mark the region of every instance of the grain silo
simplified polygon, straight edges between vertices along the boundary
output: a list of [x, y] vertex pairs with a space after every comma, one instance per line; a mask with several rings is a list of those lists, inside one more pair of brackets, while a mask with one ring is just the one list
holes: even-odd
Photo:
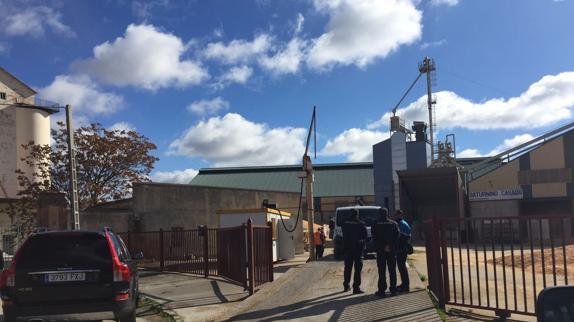
[[36, 144], [50, 144], [50, 115], [59, 111], [54, 108], [39, 106], [35, 104], [35, 91], [2, 68], [0, 66], [0, 181], [5, 191], [0, 190], [0, 199], [16, 198], [18, 190], [17, 176], [15, 170], [20, 169], [26, 172], [32, 170], [20, 160], [26, 155], [22, 145], [32, 141]]

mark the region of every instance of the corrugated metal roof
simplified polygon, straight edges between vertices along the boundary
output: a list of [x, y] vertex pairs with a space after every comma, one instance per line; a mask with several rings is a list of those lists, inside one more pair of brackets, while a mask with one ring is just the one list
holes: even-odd
[[[198, 175], [189, 183], [192, 185], [213, 187], [247, 189], [269, 191], [299, 192], [301, 180], [297, 177], [297, 173], [301, 170], [301, 166], [275, 166], [232, 168], [216, 168], [200, 169]], [[374, 196], [373, 163], [344, 163], [342, 164], [322, 164], [314, 165], [315, 174], [314, 195], [318, 197], [347, 196]]]

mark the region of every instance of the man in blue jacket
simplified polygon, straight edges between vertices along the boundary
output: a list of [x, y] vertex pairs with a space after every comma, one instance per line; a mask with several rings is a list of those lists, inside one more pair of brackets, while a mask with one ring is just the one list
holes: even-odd
[[396, 253], [396, 259], [397, 265], [401, 278], [401, 284], [396, 288], [400, 292], [409, 292], [409, 284], [410, 284], [408, 272], [406, 265], [407, 258], [409, 251], [411, 240], [411, 227], [406, 221], [402, 210], [397, 210], [395, 214], [395, 219], [398, 224], [399, 235], [398, 240], [398, 245]]

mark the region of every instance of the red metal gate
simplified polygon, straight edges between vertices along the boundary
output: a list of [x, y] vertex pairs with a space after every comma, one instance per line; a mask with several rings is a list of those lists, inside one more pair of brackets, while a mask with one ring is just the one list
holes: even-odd
[[126, 243], [128, 248], [132, 254], [142, 252], [144, 256], [139, 262], [139, 267], [148, 270], [167, 271], [189, 273], [207, 276], [220, 276], [244, 286], [252, 294], [257, 287], [267, 282], [273, 281], [273, 273], [272, 232], [270, 224], [263, 226], [252, 225], [250, 219], [247, 224], [241, 226], [229, 228], [209, 228], [202, 226], [193, 230], [179, 230], [147, 232], [128, 232], [119, 234]]
[[493, 310], [499, 315], [514, 313], [530, 315], [535, 314], [535, 305], [537, 296], [541, 290], [548, 286], [567, 285], [574, 279], [574, 268], [569, 267], [574, 261], [574, 215], [555, 215], [553, 216], [525, 216], [511, 217], [434, 219], [425, 222], [425, 230], [429, 283], [429, 287], [438, 299], [440, 306], [450, 305]]
[[243, 225], [238, 227], [228, 228], [222, 228], [217, 231], [217, 270], [219, 275], [238, 282], [247, 288], [247, 277], [246, 273], [247, 265], [247, 251], [246, 247], [247, 243], [246, 229]]

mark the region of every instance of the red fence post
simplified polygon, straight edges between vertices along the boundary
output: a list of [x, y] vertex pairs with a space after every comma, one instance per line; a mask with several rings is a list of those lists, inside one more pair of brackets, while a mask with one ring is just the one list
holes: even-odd
[[163, 229], [160, 228], [160, 241], [159, 245], [160, 249], [160, 271], [164, 272], [164, 236]]
[[204, 272], [204, 276], [207, 277], [209, 276], [209, 257], [208, 236], [208, 230], [207, 226], [202, 226], [203, 238], [203, 246]]
[[252, 220], [248, 218], [247, 225], [247, 239], [248, 261], [248, 282], [249, 294], [252, 295], [254, 294], [255, 282], [254, 252], [253, 233], [253, 227]]
[[268, 239], [266, 243], [268, 247], [269, 267], [269, 276], [268, 280], [269, 282], [273, 282], [274, 278], [274, 274], [273, 270], [274, 268], [273, 255], [273, 231], [272, 222], [268, 220], [267, 224], [268, 228], [268, 233], [267, 235]]
[[428, 273], [429, 275], [429, 288], [437, 298], [440, 308], [445, 308], [446, 301], [444, 292], [441, 253], [440, 247], [439, 222], [437, 218], [433, 216], [432, 220], [425, 222], [425, 237]]

